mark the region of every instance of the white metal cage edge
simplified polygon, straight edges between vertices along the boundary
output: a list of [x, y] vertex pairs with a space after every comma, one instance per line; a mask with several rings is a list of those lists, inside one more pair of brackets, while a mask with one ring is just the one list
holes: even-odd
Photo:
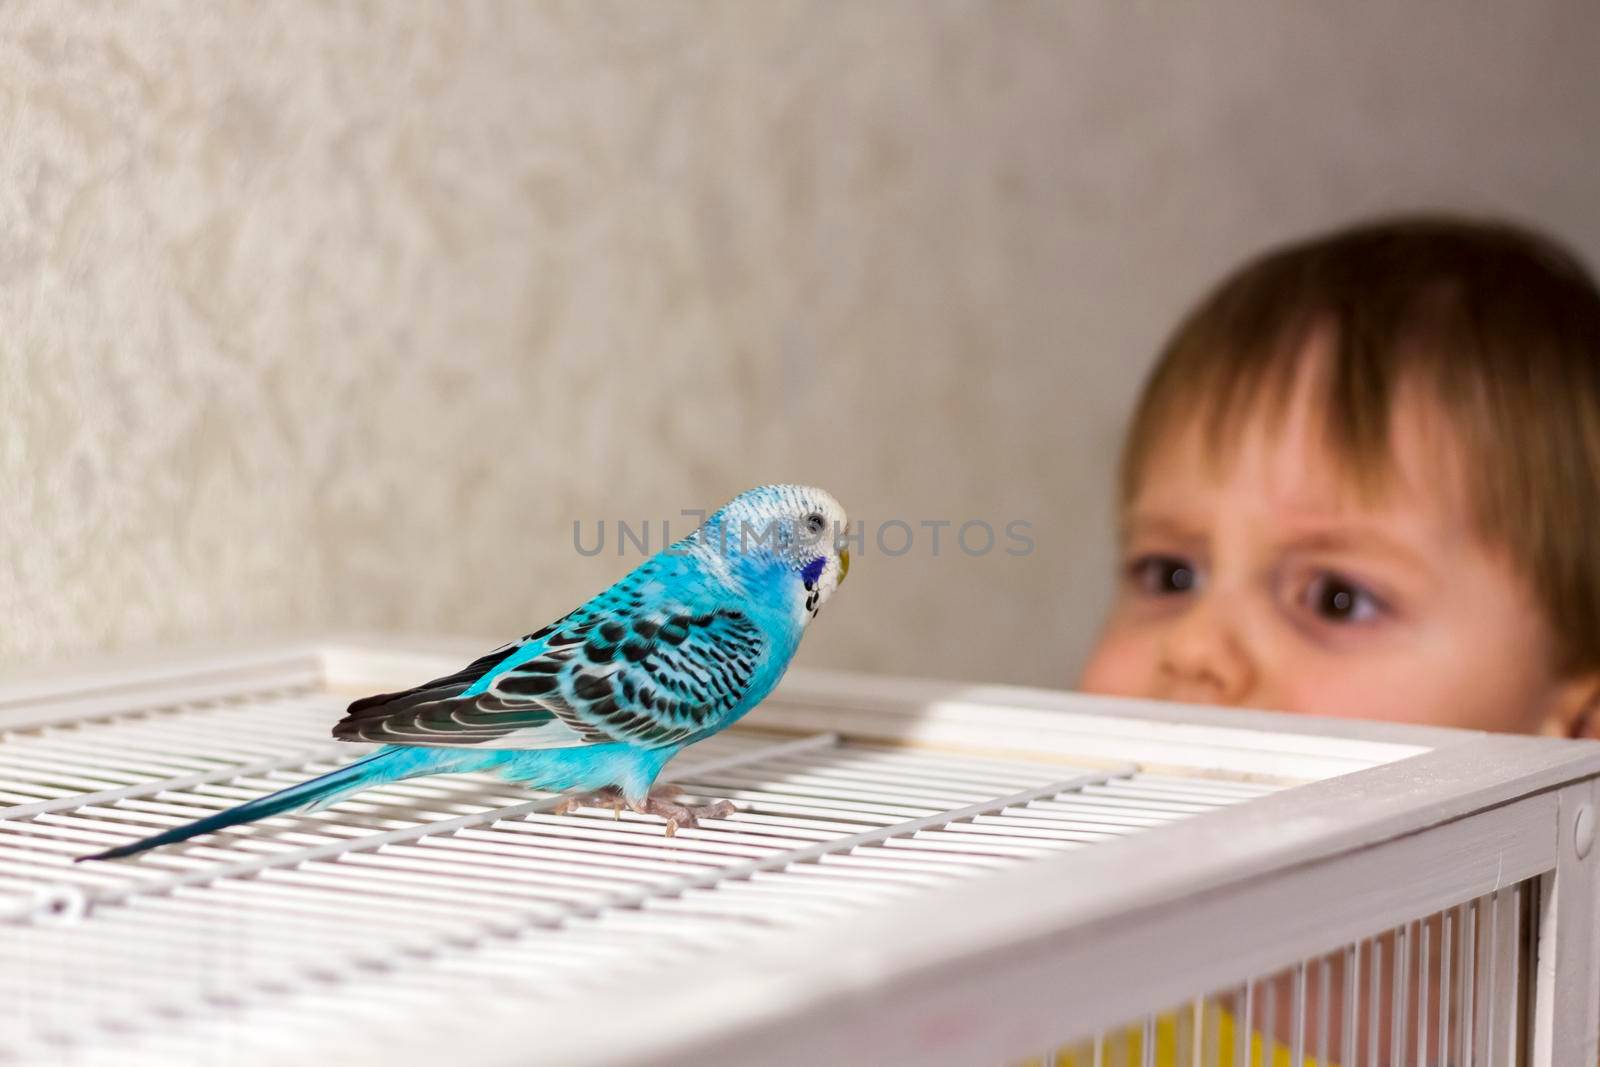
[[[612, 996], [521, 999], [461, 1045], [461, 1029], [420, 1027], [379, 1040], [382, 1062], [625, 1064], [1001, 1063], [1281, 969], [1524, 882], [1535, 887], [1538, 946], [1531, 963], [1527, 1053], [1533, 1064], [1593, 1065], [1600, 1055], [1600, 886], [1592, 844], [1600, 745], [1086, 698], [1065, 693], [795, 671], [742, 734], [683, 769], [683, 781], [761, 790], [772, 767], [807, 780], [809, 752], [908, 753], [911, 761], [839, 772], [887, 812], [869, 830], [856, 823], [818, 832], [807, 799], [796, 820], [740, 825], [751, 842], [780, 829], [790, 837], [741, 850], [710, 833], [699, 847], [733, 857], [608, 900], [606, 909], [556, 909], [559, 922], [625, 924], [625, 911], [667, 915], [710, 946], [641, 970]], [[372, 821], [302, 844], [263, 841], [255, 851], [195, 850], [195, 860], [81, 889], [54, 877], [83, 810], [146, 821], [169, 817], [153, 800], [311, 763], [318, 753], [264, 747], [265, 758], [115, 785], [49, 770], [62, 784], [0, 799], [0, 824], [49, 829], [22, 842], [56, 851], [0, 854], [0, 890], [33, 887], [33, 902], [0, 928], [0, 983], [26, 986], [29, 966], [60, 946], [52, 905], [103, 907], [160, 931], [242, 893], [278, 892], [285, 872], [313, 879], [321, 865], [496, 833], [520, 819], [550, 819], [506, 790], [463, 807], [424, 793], [426, 814], [371, 835]], [[299, 690], [338, 699], [455, 669], [456, 649], [339, 640], [25, 679], [0, 686], [0, 733], [16, 738], [150, 710]], [[769, 881], [888, 845], [909, 845], [979, 876], [927, 878], [916, 893], [887, 893], [867, 906], [821, 907], [719, 948], [714, 926], [695, 922], [696, 892], [717, 890], [716, 910], [796, 891]], [[421, 942], [373, 969], [329, 970], [309, 987], [255, 1006], [254, 1030], [230, 1031], [238, 1062], [274, 1062], [270, 1041], [251, 1052], [247, 1034], [327, 1033], [380, 1002], [418, 1012], [453, 976]], [[1085, 788], [1127, 781], [1158, 796], [1216, 796], [1185, 818], [1150, 819], [1135, 832], [1029, 840], [1029, 829], [1057, 825], [1051, 805]], [[533, 908], [506, 929], [437, 927], [476, 954], [456, 978], [464, 990], [531, 956], [494, 958], [504, 936], [543, 913]], [[112, 1026], [103, 1045], [66, 1049], [90, 1062], [142, 1062]], [[930, 784], [927, 808], [901, 812], [873, 790]], [[171, 1033], [149, 1046], [152, 1063], [183, 1045]], [[15, 1059], [46, 1048], [26, 1041], [10, 1046]], [[750, 916], [770, 916], [772, 904], [752, 903]]]

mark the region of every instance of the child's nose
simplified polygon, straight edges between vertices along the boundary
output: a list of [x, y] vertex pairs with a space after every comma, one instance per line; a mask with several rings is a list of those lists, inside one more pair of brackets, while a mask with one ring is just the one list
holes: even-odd
[[1256, 671], [1241, 637], [1213, 596], [1202, 596], [1181, 616], [1167, 633], [1160, 652], [1157, 685], [1160, 697], [1177, 701], [1237, 706], [1246, 702], [1256, 683]]

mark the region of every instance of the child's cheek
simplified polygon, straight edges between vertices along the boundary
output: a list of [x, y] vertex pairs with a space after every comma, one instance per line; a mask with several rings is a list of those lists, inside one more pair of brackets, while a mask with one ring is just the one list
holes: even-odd
[[1463, 714], [1474, 701], [1473, 694], [1441, 680], [1450, 678], [1450, 673], [1413, 657], [1377, 657], [1343, 656], [1335, 660], [1303, 665], [1304, 670], [1287, 672], [1282, 689], [1288, 710], [1331, 717], [1437, 725], [1481, 725], [1463, 721]]
[[1105, 695], [1143, 697], [1152, 695], [1156, 664], [1156, 646], [1153, 639], [1135, 634], [1113, 620], [1101, 637], [1081, 672], [1077, 688], [1084, 692]]

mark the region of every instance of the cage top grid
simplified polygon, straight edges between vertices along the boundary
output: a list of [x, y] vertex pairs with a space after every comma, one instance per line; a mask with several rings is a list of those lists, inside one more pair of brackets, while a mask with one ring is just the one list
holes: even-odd
[[[435, 673], [454, 658], [362, 644], [326, 644], [18, 683], [0, 690], [0, 901], [10, 950], [0, 969], [2, 1051], [60, 1062], [169, 1062], [228, 1054], [236, 1062], [271, 1062], [311, 1047], [344, 1062], [421, 1062], [470, 1033], [482, 1062], [750, 1062], [750, 1049], [803, 1025], [814, 1031], [781, 1047], [816, 1053], [816, 1029], [927, 971], [1069, 931], [1114, 927], [1119, 916], [1445, 821], [1575, 777], [1593, 752], [1458, 732], [1097, 701], [1036, 691], [798, 673], [741, 729], [691, 750], [667, 772], [689, 791], [734, 799], [738, 815], [668, 839], [652, 821], [592, 812], [553, 816], [553, 801], [475, 777], [424, 780], [372, 791], [317, 815], [273, 819], [126, 863], [70, 865], [71, 856], [180, 822], [296, 780], [361, 750], [325, 740], [342, 699]], [[592, 1030], [620, 1000], [641, 1026]], [[1512, 847], [1512, 875], [1543, 860]], [[1417, 774], [1443, 785], [1419, 804]]]

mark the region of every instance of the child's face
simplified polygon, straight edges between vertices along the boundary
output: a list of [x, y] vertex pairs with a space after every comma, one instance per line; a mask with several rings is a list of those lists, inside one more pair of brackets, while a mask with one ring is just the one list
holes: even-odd
[[1462, 479], [1450, 459], [1447, 434], [1430, 433], [1429, 405], [1416, 397], [1397, 400], [1392, 431], [1393, 473], [1381, 500], [1364, 503], [1320, 440], [1313, 399], [1302, 383], [1275, 434], [1259, 418], [1248, 421], [1230, 464], [1208, 467], [1198, 430], [1177, 433], [1150, 459], [1125, 517], [1119, 597], [1079, 683], [1088, 692], [1519, 732], [1569, 732], [1575, 691], [1553, 673], [1553, 638], [1528, 589], [1505, 557], [1473, 534]]

